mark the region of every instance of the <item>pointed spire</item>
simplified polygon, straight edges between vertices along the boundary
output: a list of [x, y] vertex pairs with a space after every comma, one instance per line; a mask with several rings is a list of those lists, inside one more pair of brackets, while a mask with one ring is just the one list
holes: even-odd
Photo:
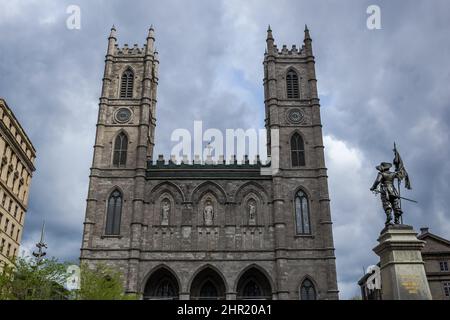
[[152, 24], [149, 29], [147, 39], [149, 38], [153, 38], [154, 40], [154, 29]]
[[43, 243], [45, 231], [45, 220], [44, 220], [42, 225], [41, 234], [40, 242]]
[[267, 45], [267, 51], [270, 55], [271, 54], [273, 53], [274, 43], [274, 39], [272, 33], [272, 31], [270, 25], [268, 27], [267, 33], [267, 37], [266, 41]]
[[305, 32], [304, 40], [311, 40], [311, 39], [310, 35], [309, 30], [306, 24], [305, 23], [305, 27], [304, 34]]
[[147, 41], [146, 48], [147, 53], [153, 53], [154, 51], [155, 34], [154, 30], [153, 25], [151, 25], [148, 31]]
[[40, 241], [37, 243], [36, 244], [37, 250], [38, 248], [37, 252], [35, 251], [32, 252], [33, 256], [37, 257], [36, 258], [36, 262], [38, 265], [46, 254], [47, 253], [43, 250], [48, 247], [47, 246], [47, 245], [44, 241], [45, 225], [45, 221], [43, 221], [42, 229], [41, 230]]
[[108, 38], [108, 44], [107, 55], [113, 55], [115, 50], [116, 41], [117, 41], [116, 33], [116, 29], [114, 24], [113, 23], [110, 34]]
[[273, 40], [272, 30], [271, 29], [270, 25], [268, 25], [267, 34], [267, 40]]
[[116, 29], [114, 23], [111, 29], [111, 31], [109, 37], [109, 38], [113, 38], [116, 39]]

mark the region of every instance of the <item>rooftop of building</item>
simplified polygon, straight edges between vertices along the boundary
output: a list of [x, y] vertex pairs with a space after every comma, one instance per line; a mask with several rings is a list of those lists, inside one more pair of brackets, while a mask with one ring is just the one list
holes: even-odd
[[12, 110], [8, 105], [5, 99], [1, 97], [0, 98], [0, 105], [5, 107], [6, 110], [10, 116], [19, 131], [23, 137], [35, 156], [36, 152], [36, 150], [30, 139], [23, 128]]

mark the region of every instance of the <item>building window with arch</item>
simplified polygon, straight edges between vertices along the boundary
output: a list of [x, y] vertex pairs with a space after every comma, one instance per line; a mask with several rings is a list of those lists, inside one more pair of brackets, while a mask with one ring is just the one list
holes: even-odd
[[297, 73], [293, 70], [290, 70], [287, 72], [286, 79], [287, 99], [298, 99], [300, 98], [299, 89], [299, 79]]
[[106, 227], [105, 234], [108, 235], [120, 235], [120, 228], [122, 208], [123, 197], [121, 192], [116, 189], [111, 194], [108, 200], [107, 209], [106, 223]]
[[127, 135], [123, 132], [121, 132], [115, 139], [113, 155], [113, 165], [115, 166], [122, 167], [126, 165], [127, 155], [128, 140]]
[[296, 167], [305, 166], [306, 163], [305, 158], [305, 152], [304, 143], [303, 139], [300, 134], [296, 132], [292, 135], [290, 143], [291, 151], [291, 159], [292, 167]]
[[308, 196], [301, 190], [296, 193], [295, 199], [295, 205], [296, 227], [296, 233], [300, 235], [303, 234], [311, 234], [310, 218], [309, 205]]
[[129, 68], [122, 73], [121, 81], [120, 94], [120, 98], [132, 98], [133, 96], [134, 72]]
[[316, 300], [317, 298], [316, 291], [313, 283], [309, 279], [305, 279], [302, 283], [300, 289], [300, 299], [303, 300]]

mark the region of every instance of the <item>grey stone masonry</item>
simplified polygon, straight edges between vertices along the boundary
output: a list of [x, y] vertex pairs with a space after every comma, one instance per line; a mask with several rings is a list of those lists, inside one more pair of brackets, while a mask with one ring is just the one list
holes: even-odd
[[[279, 141], [268, 140], [268, 151], [272, 156], [272, 164], [252, 163], [177, 163], [153, 158], [156, 102], [156, 90], [158, 83], [158, 57], [154, 49], [154, 30], [150, 28], [145, 47], [119, 48], [116, 42], [116, 31], [114, 27], [109, 38], [89, 187], [80, 260], [89, 264], [104, 262], [123, 271], [126, 292], [142, 294], [145, 298], [170, 296], [181, 299], [192, 299], [207, 294], [226, 299], [235, 299], [249, 294], [274, 299], [337, 299], [338, 295], [333, 238], [321, 122], [311, 38], [306, 28], [303, 47], [278, 50], [274, 43], [272, 31], [268, 29], [267, 50], [264, 59], [265, 128], [270, 131], [276, 129], [279, 133]], [[112, 235], [106, 234], [111, 195], [116, 189], [121, 194], [120, 233]], [[293, 69], [298, 78], [299, 98], [286, 98], [286, 73]], [[292, 136], [296, 134], [301, 137], [305, 164], [293, 166]], [[118, 165], [113, 162], [117, 152], [117, 138], [121, 133], [127, 136], [126, 164]], [[125, 70], [132, 70], [134, 78], [132, 98], [121, 98], [121, 88]], [[273, 175], [262, 175], [260, 170], [274, 165], [274, 154], [279, 154], [279, 170]], [[152, 283], [164, 283], [166, 278], [173, 282], [170, 287]], [[123, 119], [118, 115], [125, 107], [129, 111]]]

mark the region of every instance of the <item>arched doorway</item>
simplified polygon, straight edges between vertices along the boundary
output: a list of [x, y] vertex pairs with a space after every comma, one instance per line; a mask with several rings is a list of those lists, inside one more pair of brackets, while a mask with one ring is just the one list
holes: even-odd
[[163, 267], [152, 273], [146, 284], [144, 292], [144, 300], [179, 300], [179, 287], [178, 282], [174, 275], [170, 271]]
[[191, 286], [190, 293], [191, 299], [196, 300], [216, 300], [225, 299], [225, 295], [226, 289], [224, 282], [222, 278], [216, 271], [211, 268], [206, 268], [198, 273], [193, 280]]
[[272, 299], [272, 289], [269, 281], [265, 275], [258, 269], [253, 267], [249, 269], [245, 272], [241, 276], [238, 282], [237, 289], [237, 299], [241, 300], [243, 299], [268, 300]]

